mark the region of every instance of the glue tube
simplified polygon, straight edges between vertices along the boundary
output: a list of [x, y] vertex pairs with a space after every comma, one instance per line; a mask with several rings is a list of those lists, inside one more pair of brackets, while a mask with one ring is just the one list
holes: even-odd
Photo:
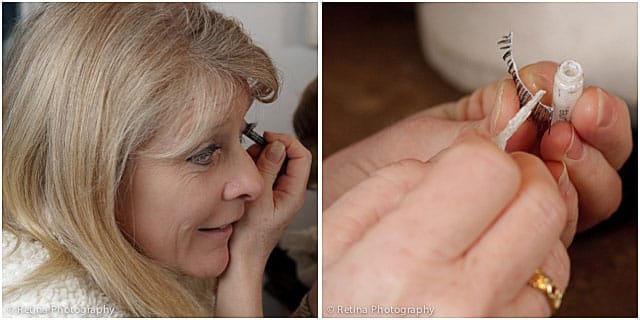
[[552, 124], [558, 121], [570, 121], [572, 110], [583, 91], [584, 77], [583, 70], [580, 64], [573, 60], [564, 60], [559, 66], [555, 74], [554, 79], [553, 94], [552, 99], [553, 115]]

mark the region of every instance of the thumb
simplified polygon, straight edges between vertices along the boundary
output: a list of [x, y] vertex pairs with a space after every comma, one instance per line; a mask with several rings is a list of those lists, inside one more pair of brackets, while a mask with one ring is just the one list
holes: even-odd
[[488, 117], [484, 119], [485, 124], [488, 131], [491, 136], [495, 136], [501, 132], [506, 126], [508, 122], [517, 112], [520, 106], [515, 86], [511, 78], [507, 78], [502, 80], [501, 80], [497, 87], [494, 104]]
[[285, 145], [281, 142], [277, 140], [267, 145], [267, 146], [260, 155], [256, 163], [258, 169], [265, 181], [266, 185], [273, 186], [283, 162], [284, 162], [286, 151]]

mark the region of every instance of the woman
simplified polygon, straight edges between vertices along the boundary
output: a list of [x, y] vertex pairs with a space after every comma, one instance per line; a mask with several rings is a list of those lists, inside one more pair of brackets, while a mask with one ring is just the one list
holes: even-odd
[[[148, 4], [45, 4], [20, 24], [7, 59], [3, 87], [3, 238], [4, 314], [95, 315], [98, 310], [107, 310], [107, 316], [261, 316], [261, 280], [267, 258], [281, 234], [301, 206], [311, 163], [310, 153], [291, 136], [266, 132], [267, 146], [261, 150], [256, 145], [247, 151], [241, 145], [245, 114], [253, 99], [268, 103], [276, 100], [279, 86], [275, 67], [265, 52], [255, 45], [235, 22], [199, 4]], [[277, 176], [285, 157], [288, 161], [285, 174]], [[38, 309], [24, 309], [28, 305], [45, 306]]]

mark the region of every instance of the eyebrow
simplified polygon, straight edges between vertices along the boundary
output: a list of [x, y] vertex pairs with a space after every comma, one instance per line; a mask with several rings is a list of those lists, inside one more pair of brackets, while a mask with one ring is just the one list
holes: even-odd
[[[211, 141], [213, 141], [216, 134], [215, 132], [227, 122], [225, 118], [231, 117], [229, 111], [222, 121], [215, 121], [208, 131], [210, 131], [208, 135], [202, 139], [198, 139], [202, 142], [200, 143]], [[243, 120], [247, 113], [253, 105], [256, 99], [250, 98], [248, 102], [244, 106], [243, 116]], [[240, 135], [244, 134], [245, 129], [246, 121], [244, 121], [239, 132]]]

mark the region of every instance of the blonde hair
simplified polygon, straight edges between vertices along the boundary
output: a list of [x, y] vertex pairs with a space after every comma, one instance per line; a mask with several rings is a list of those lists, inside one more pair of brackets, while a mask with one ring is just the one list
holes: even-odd
[[116, 217], [119, 195], [126, 192], [131, 170], [128, 166], [133, 155], [140, 153], [159, 128], [189, 114], [196, 120], [184, 137], [184, 143], [166, 157], [178, 154], [192, 147], [213, 118], [224, 116], [235, 98], [244, 94], [264, 102], [276, 100], [279, 87], [277, 73], [268, 55], [251, 41], [236, 22], [208, 9], [203, 4], [153, 3], [81, 4], [44, 4], [19, 24], [5, 64], [3, 90], [3, 230], [39, 240], [50, 252], [50, 259], [19, 286], [2, 294], [17, 294], [22, 287], [33, 286], [70, 270], [83, 274], [92, 281], [115, 303], [133, 316], [212, 316], [213, 308], [207, 294], [186, 283], [193, 282], [202, 285], [202, 281], [184, 281], [183, 276], [162, 266], [139, 253], [120, 230]]

